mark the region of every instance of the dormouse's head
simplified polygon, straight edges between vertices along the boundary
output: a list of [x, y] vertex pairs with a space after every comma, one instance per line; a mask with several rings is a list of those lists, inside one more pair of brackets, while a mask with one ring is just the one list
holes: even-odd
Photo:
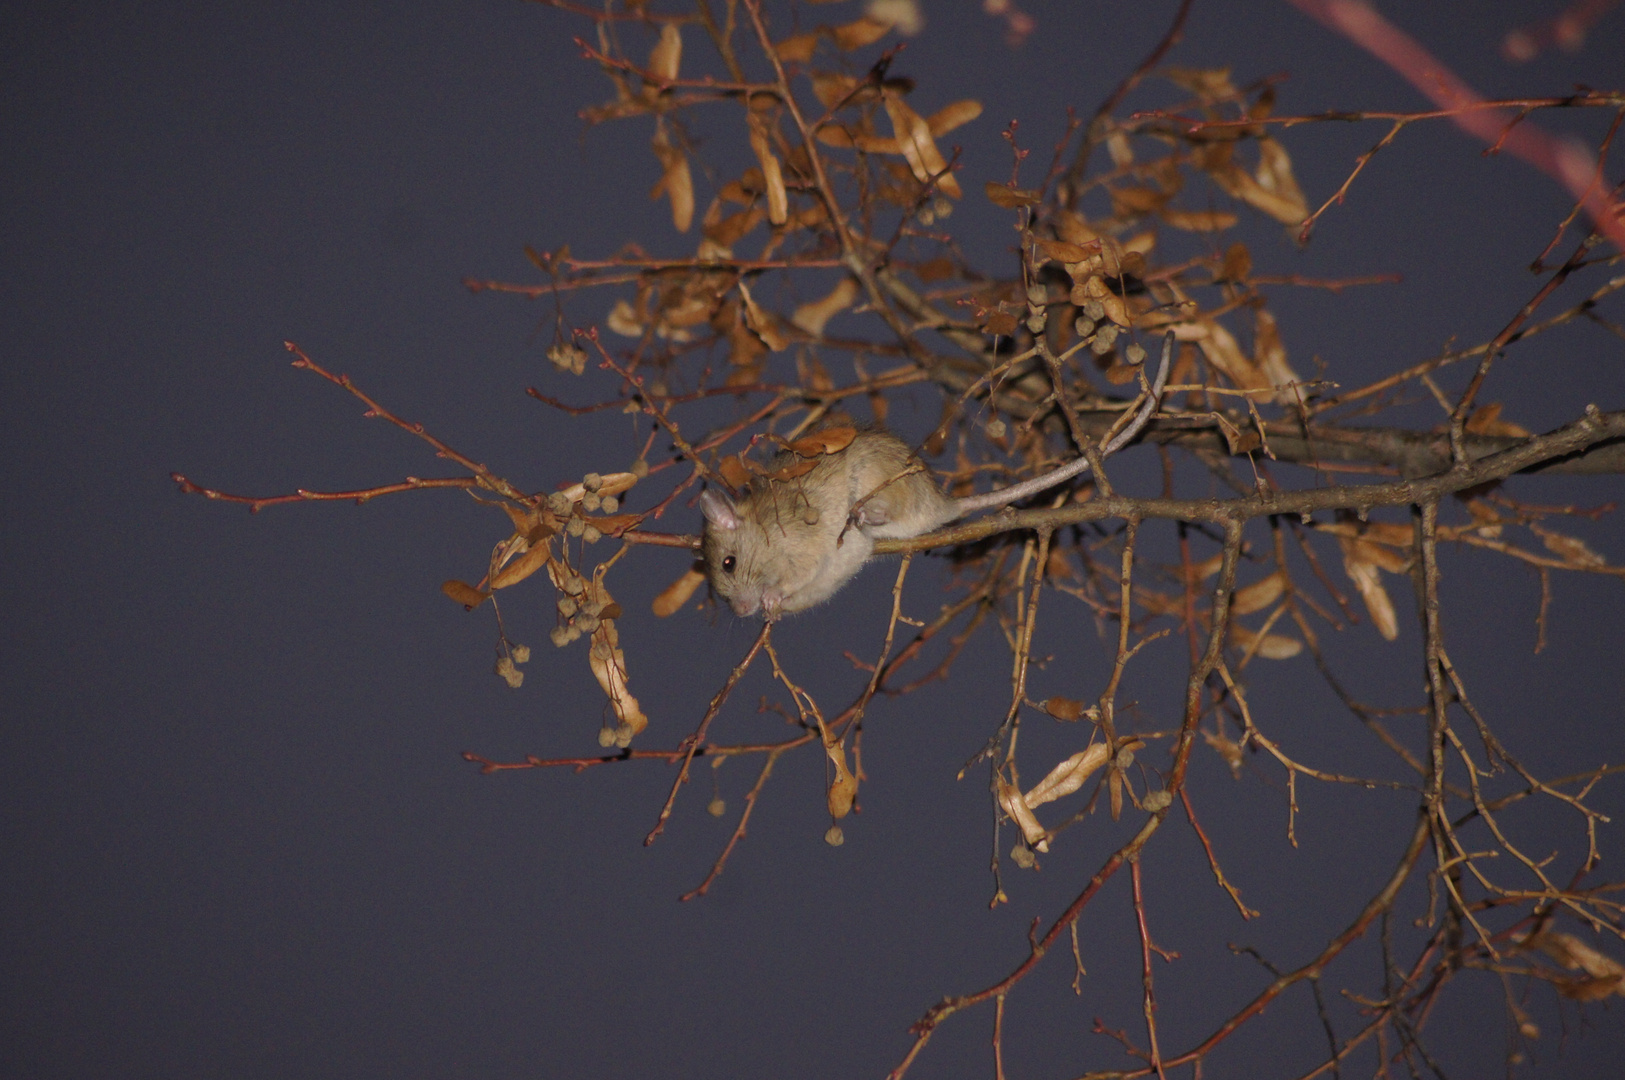
[[708, 489], [700, 494], [699, 503], [705, 518], [702, 551], [709, 580], [714, 592], [724, 599], [739, 617], [748, 617], [762, 610], [768, 619], [775, 619], [784, 596], [783, 584], [773, 570], [767, 553], [768, 539], [755, 518], [726, 494]]
[[872, 550], [872, 540], [857, 530], [841, 541], [844, 518], [832, 513], [817, 514], [793, 494], [794, 488], [755, 486], [737, 500], [711, 489], [702, 493], [699, 503], [706, 519], [702, 547], [709, 580], [714, 590], [742, 618], [761, 612], [769, 621], [823, 602], [855, 572]]

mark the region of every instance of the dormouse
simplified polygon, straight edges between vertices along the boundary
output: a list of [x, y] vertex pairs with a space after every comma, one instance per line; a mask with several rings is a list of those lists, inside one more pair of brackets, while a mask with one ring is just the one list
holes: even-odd
[[[1075, 477], [1090, 467], [1083, 456], [1046, 474], [1000, 490], [958, 499], [943, 495], [903, 441], [882, 429], [863, 430], [842, 450], [822, 456], [810, 471], [792, 481], [755, 480], [737, 500], [709, 488], [698, 499], [705, 518], [702, 553], [711, 586], [741, 618], [761, 612], [769, 621], [825, 601], [854, 576], [873, 553], [875, 540], [917, 537], [969, 514], [1003, 507]], [[1155, 413], [1168, 372], [1172, 339], [1168, 334], [1155, 380], [1132, 421], [1101, 449], [1108, 455], [1133, 439]], [[768, 466], [773, 472], [792, 462], [786, 453]]]

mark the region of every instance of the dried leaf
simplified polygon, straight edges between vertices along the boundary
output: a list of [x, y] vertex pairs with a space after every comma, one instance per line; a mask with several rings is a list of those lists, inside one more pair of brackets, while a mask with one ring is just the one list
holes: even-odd
[[1222, 730], [1215, 734], [1204, 730], [1202, 733], [1205, 741], [1223, 758], [1231, 770], [1234, 777], [1239, 779], [1244, 760], [1243, 749], [1241, 745], [1228, 737]]
[[1054, 767], [1046, 777], [1024, 795], [1024, 802], [1030, 808], [1055, 800], [1077, 791], [1092, 774], [1106, 763], [1111, 756], [1108, 744], [1099, 741], [1084, 751], [1073, 755]]
[[707, 238], [724, 247], [731, 247], [760, 224], [767, 214], [762, 208], [753, 206], [747, 210], [720, 219], [716, 224], [707, 226], [704, 232]]
[[456, 602], [463, 605], [466, 609], [471, 610], [479, 606], [491, 594], [476, 589], [462, 581], [454, 579], [444, 582], [441, 587], [444, 594]]
[[836, 45], [841, 51], [852, 51], [874, 43], [890, 31], [892, 24], [864, 16], [853, 22], [831, 28], [831, 34]]
[[751, 475], [741, 457], [736, 455], [725, 457], [718, 463], [717, 471], [722, 480], [730, 487], [736, 490], [742, 490], [748, 486]]
[[649, 55], [648, 70], [656, 80], [668, 83], [678, 79], [682, 49], [682, 40], [678, 26], [673, 22], [663, 24], [659, 38]]
[[1161, 214], [1162, 221], [1175, 228], [1192, 232], [1215, 232], [1230, 229], [1238, 223], [1237, 214], [1223, 211], [1195, 211], [1170, 208], [1165, 208]]
[[1339, 542], [1342, 549], [1345, 572], [1360, 594], [1375, 627], [1384, 640], [1396, 640], [1398, 632], [1397, 620], [1393, 604], [1380, 580], [1378, 566], [1372, 558], [1373, 546], [1363, 540], [1340, 537]]
[[790, 444], [790, 449], [797, 455], [804, 458], [810, 458], [839, 452], [849, 446], [858, 434], [855, 428], [848, 426], [835, 426], [814, 431]]
[[773, 352], [782, 351], [788, 346], [790, 339], [780, 327], [775, 316], [759, 307], [751, 296], [747, 285], [742, 280], [737, 286], [744, 302], [746, 324], [762, 341]]
[[973, 99], [965, 99], [950, 104], [938, 110], [925, 120], [933, 137], [940, 137], [978, 118], [983, 110], [982, 103]]
[[797, 307], [791, 317], [791, 322], [814, 337], [820, 337], [828, 320], [836, 314], [851, 307], [859, 294], [859, 289], [855, 280], [846, 276], [840, 280], [831, 292], [821, 299]]
[[628, 679], [623, 652], [615, 645], [616, 635], [612, 620], [604, 620], [592, 635], [592, 646], [589, 651], [589, 666], [609, 700], [618, 720], [627, 731], [628, 740], [647, 727], [648, 721], [637, 700], [628, 690]]
[[1497, 436], [1528, 437], [1531, 433], [1520, 425], [1500, 419], [1503, 404], [1496, 402], [1481, 406], [1474, 411], [1465, 423], [1465, 431], [1474, 434]]
[[1002, 809], [1021, 830], [1026, 843], [1038, 851], [1047, 851], [1046, 831], [1039, 823], [1019, 791], [1013, 785], [1001, 780], [998, 787], [997, 798]]
[[545, 544], [532, 546], [504, 566], [491, 578], [490, 585], [493, 590], [510, 587], [526, 579], [544, 566], [550, 557], [549, 546]]
[[962, 198], [962, 190], [936, 145], [926, 121], [916, 113], [897, 95], [888, 92], [883, 100], [902, 153], [916, 179], [924, 183], [934, 179], [937, 189], [951, 198]]
[[631, 303], [623, 298], [617, 301], [605, 321], [605, 325], [613, 332], [622, 336], [636, 338], [641, 337], [644, 331], [643, 319]]
[[1588, 568], [1596, 568], [1606, 566], [1607, 562], [1603, 556], [1588, 547], [1583, 541], [1578, 538], [1543, 529], [1537, 529], [1543, 544], [1547, 549], [1572, 565]]
[[844, 743], [837, 742], [826, 746], [826, 753], [834, 767], [835, 774], [827, 793], [827, 804], [831, 816], [836, 819], [844, 818], [850, 812], [858, 790], [858, 781], [846, 764]]
[[[1299, 378], [1287, 362], [1286, 352], [1275, 317], [1267, 310], [1261, 307], [1255, 310], [1254, 335], [1255, 363], [1272, 386], [1281, 387], [1297, 382]], [[1289, 400], [1288, 395], [1278, 394], [1277, 401]]]
[[1308, 215], [1306, 200], [1294, 176], [1289, 154], [1281, 143], [1272, 137], [1267, 136], [1259, 140], [1260, 162], [1254, 176], [1260, 189], [1272, 197], [1270, 201], [1258, 200], [1253, 204], [1285, 224], [1296, 225]]
[[1018, 189], [1005, 184], [987, 181], [984, 189], [988, 199], [996, 205], [1006, 209], [1017, 209], [1023, 207], [1036, 205], [1042, 201], [1040, 193], [1036, 190]]
[[833, 109], [865, 84], [862, 80], [844, 73], [830, 72], [812, 72], [810, 77], [815, 95], [826, 110]]
[[1079, 263], [1089, 258], [1092, 253], [1084, 247], [1067, 241], [1036, 238], [1034, 243], [1046, 260], [1061, 263]]
[[663, 175], [651, 191], [650, 199], [657, 199], [664, 193], [671, 202], [673, 226], [680, 232], [686, 232], [692, 223], [695, 202], [691, 171], [686, 157], [681, 148], [671, 144], [663, 122], [657, 128], [651, 145], [663, 168]]
[[654, 598], [651, 606], [654, 614], [662, 618], [669, 617], [685, 605], [705, 579], [705, 574], [698, 568], [692, 567]]
[[990, 312], [983, 328], [987, 334], [1011, 336], [1015, 333], [1018, 323], [1017, 319], [1014, 314], [998, 311]]
[[1253, 613], [1271, 605], [1282, 595], [1287, 581], [1285, 571], [1279, 570], [1245, 587], [1236, 590], [1232, 598], [1231, 611], [1237, 615], [1244, 615]]
[[1080, 719], [1084, 715], [1085, 707], [1083, 701], [1061, 697], [1050, 697], [1043, 702], [1043, 708], [1051, 716], [1063, 721], [1074, 722]]
[[768, 205], [768, 220], [775, 225], [784, 225], [788, 216], [788, 199], [780, 162], [772, 148], [770, 134], [767, 123], [759, 113], [753, 112], [748, 115], [750, 145], [760, 164]]
[[1245, 281], [1252, 271], [1252, 262], [1249, 251], [1243, 243], [1238, 241], [1231, 244], [1226, 250], [1222, 264], [1216, 276], [1217, 280], [1238, 282]]
[[773, 49], [781, 61], [788, 63], [805, 63], [811, 60], [815, 52], [819, 34], [814, 31], [793, 36], [774, 44]]
[[1261, 635], [1238, 623], [1231, 622], [1230, 636], [1233, 643], [1244, 650], [1264, 659], [1279, 660], [1289, 659], [1299, 654], [1302, 649], [1302, 642], [1294, 637], [1270, 633]]
[[1590, 946], [1573, 934], [1547, 931], [1525, 941], [1525, 945], [1537, 948], [1566, 969], [1585, 971], [1587, 979], [1558, 984], [1557, 989], [1564, 996], [1574, 1000], [1598, 1000], [1617, 993], [1625, 997], [1625, 966]]
[[1171, 197], [1170, 193], [1151, 188], [1136, 186], [1126, 186], [1110, 190], [1115, 215], [1121, 217], [1130, 217], [1142, 214], [1154, 213], [1162, 209]]

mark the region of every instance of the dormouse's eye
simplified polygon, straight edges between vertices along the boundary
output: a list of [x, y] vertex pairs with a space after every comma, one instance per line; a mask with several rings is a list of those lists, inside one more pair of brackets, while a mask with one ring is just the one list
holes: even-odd
[[722, 563], [722, 567], [725, 573], [733, 574], [736, 566], [736, 558], [733, 556], [726, 556]]

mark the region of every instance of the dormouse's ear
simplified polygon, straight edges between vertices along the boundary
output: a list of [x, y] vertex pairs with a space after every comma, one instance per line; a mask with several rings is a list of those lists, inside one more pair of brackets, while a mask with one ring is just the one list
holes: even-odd
[[699, 503], [705, 518], [715, 527], [727, 530], [736, 530], [739, 526], [739, 519], [736, 506], [728, 496], [708, 488], [700, 494]]

